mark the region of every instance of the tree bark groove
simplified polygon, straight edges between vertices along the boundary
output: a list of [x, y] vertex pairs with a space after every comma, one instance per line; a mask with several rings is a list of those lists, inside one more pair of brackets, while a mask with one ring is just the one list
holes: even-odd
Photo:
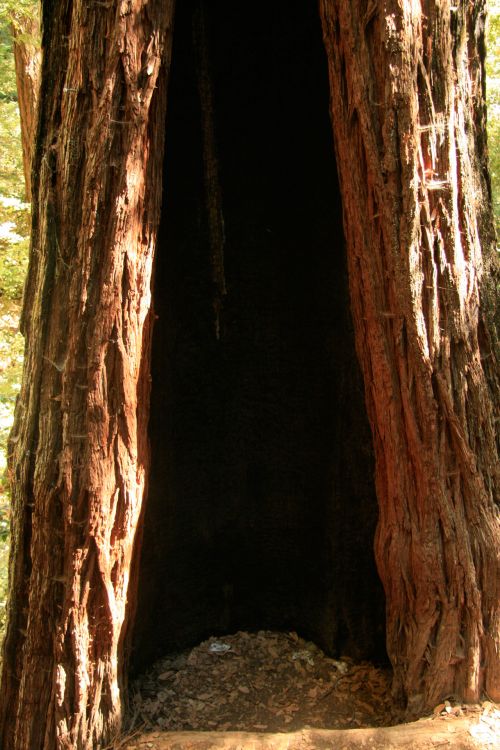
[[367, 407], [374, 437], [380, 517], [376, 541], [376, 557], [387, 600], [387, 648], [395, 671], [394, 694], [407, 700], [410, 712], [432, 707], [448, 694], [476, 702], [484, 692], [496, 700], [500, 697], [500, 538], [498, 509], [499, 477], [491, 393], [498, 400], [498, 376], [485, 360], [496, 356], [480, 304], [490, 306], [481, 251], [488, 265], [494, 251], [485, 157], [484, 98], [484, 3], [390, 2], [341, 2], [322, 0], [320, 6], [330, 73], [333, 125], [344, 210], [351, 294], [358, 353], [364, 375]]

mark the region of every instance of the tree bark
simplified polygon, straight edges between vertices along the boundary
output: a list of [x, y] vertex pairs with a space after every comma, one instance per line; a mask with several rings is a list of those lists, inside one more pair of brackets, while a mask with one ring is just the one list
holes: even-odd
[[31, 202], [31, 173], [33, 150], [35, 141], [40, 73], [41, 54], [39, 46], [40, 25], [36, 11], [32, 17], [17, 13], [12, 14], [12, 34], [19, 110], [20, 116], [22, 149], [23, 157], [23, 168], [25, 180], [25, 196], [27, 201]]
[[34, 166], [32, 243], [22, 322], [26, 345], [24, 376], [10, 442], [13, 501], [13, 518], [9, 600], [0, 697], [0, 746], [5, 750], [89, 749], [102, 748], [120, 727], [128, 598], [133, 599], [131, 566], [149, 462], [147, 435], [151, 319], [150, 278], [160, 209], [164, 121], [173, 3], [160, 0], [107, 3], [57, 2], [43, 5], [41, 101]]
[[[147, 437], [151, 335], [150, 284], [162, 190], [162, 154], [174, 0], [95, 2], [48, 0], [43, 7], [42, 80], [33, 176], [33, 233], [22, 325], [27, 340], [24, 375], [9, 449], [13, 489], [13, 519], [8, 616], [0, 694], [0, 750], [99, 750], [119, 731], [127, 665], [127, 636], [134, 609], [142, 504], [150, 464]], [[500, 542], [497, 499], [500, 495], [493, 406], [500, 396], [492, 327], [493, 301], [489, 285], [493, 235], [484, 138], [483, 2], [437, 2], [320, 0], [330, 77], [333, 127], [343, 201], [352, 308], [377, 461], [376, 479], [380, 513], [375, 552], [387, 599], [387, 643], [395, 674], [394, 694], [407, 701], [410, 712], [432, 707], [449, 694], [475, 702], [483, 693], [500, 700]]]
[[387, 647], [394, 669], [394, 693], [407, 701], [409, 712], [430, 708], [450, 694], [475, 702], [484, 694], [500, 699], [500, 590], [499, 473], [494, 408], [500, 395], [490, 314], [493, 306], [489, 284], [493, 254], [493, 228], [486, 160], [484, 86], [484, 2], [410, 2], [403, 0], [383, 2], [321, 0], [320, 5], [330, 76], [333, 126], [343, 203], [352, 306], [358, 354], [364, 375], [366, 400], [376, 450], [376, 480], [380, 514], [375, 546], [379, 572], [385, 588], [387, 607]]

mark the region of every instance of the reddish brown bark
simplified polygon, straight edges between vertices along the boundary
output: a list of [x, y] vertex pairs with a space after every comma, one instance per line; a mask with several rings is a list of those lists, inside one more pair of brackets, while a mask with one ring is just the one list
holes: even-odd
[[[10, 463], [13, 479], [13, 523], [9, 609], [0, 698], [0, 747], [4, 750], [86, 750], [100, 747], [120, 728], [122, 691], [125, 684], [127, 627], [132, 616], [143, 496], [149, 467], [147, 436], [150, 333], [150, 280], [161, 199], [163, 135], [173, 2], [62, 3], [45, 5], [41, 102], [34, 167], [33, 237], [23, 319], [27, 345], [24, 377], [10, 444]], [[448, 3], [398, 1], [380, 2], [320, 0], [330, 75], [333, 123], [343, 201], [353, 315], [375, 445], [380, 519], [375, 551], [387, 598], [387, 642], [395, 673], [395, 691], [415, 710], [433, 706], [450, 693], [474, 701], [484, 692], [500, 699], [500, 593], [497, 460], [493, 406], [499, 392], [489, 326], [486, 264], [490, 263], [492, 232], [485, 166], [482, 46], [483, 3], [468, 2], [452, 9]]]
[[485, 269], [493, 252], [490, 203], [486, 182], [483, 49], [484, 3], [466, 2], [452, 8], [448, 2], [341, 2], [321, 0], [321, 12], [330, 73], [333, 124], [344, 210], [352, 305], [359, 358], [364, 372], [366, 399], [376, 449], [376, 478], [380, 515], [375, 552], [387, 599], [387, 646], [395, 671], [395, 693], [408, 699], [410, 709], [430, 708], [450, 693], [474, 702], [484, 693], [500, 699], [500, 537], [496, 501], [500, 496], [493, 405], [498, 397], [498, 381], [484, 310], [488, 305]]
[[18, 101], [20, 116], [23, 159], [23, 168], [25, 180], [25, 193], [27, 201], [31, 201], [31, 169], [36, 126], [36, 120], [40, 79], [40, 72], [41, 54], [39, 46], [39, 40], [40, 30], [38, 17], [34, 8], [34, 15], [30, 17], [23, 14], [15, 13], [12, 17], [12, 32]]
[[32, 245], [22, 324], [27, 343], [24, 376], [10, 443], [10, 465], [13, 477], [13, 518], [9, 608], [0, 697], [0, 746], [6, 750], [96, 749], [120, 728], [123, 642], [126, 627], [131, 561], [148, 468], [147, 429], [149, 388], [150, 278], [161, 195], [161, 171], [172, 2], [135, 0], [129, 3], [52, 3], [45, 6], [40, 120], [34, 165]]

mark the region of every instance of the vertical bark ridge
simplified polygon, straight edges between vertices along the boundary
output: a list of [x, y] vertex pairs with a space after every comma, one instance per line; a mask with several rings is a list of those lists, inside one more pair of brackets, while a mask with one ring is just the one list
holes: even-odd
[[394, 692], [407, 700], [410, 711], [433, 706], [448, 694], [476, 701], [485, 690], [493, 699], [500, 696], [500, 587], [498, 507], [499, 481], [491, 393], [498, 395], [498, 379], [483, 368], [477, 332], [484, 329], [484, 348], [492, 354], [492, 333], [480, 308], [480, 293], [486, 298], [482, 257], [490, 264], [492, 231], [484, 166], [481, 41], [484, 4], [464, 3], [452, 9], [447, 2], [340, 3], [324, 0], [320, 3], [330, 73], [333, 124], [342, 193], [358, 354], [364, 371], [367, 406], [374, 435], [380, 515], [375, 552], [387, 599], [387, 648], [395, 670]]
[[150, 279], [161, 198], [161, 174], [166, 86], [156, 90], [161, 68], [168, 69], [173, 4], [135, 0], [105, 4], [61, 3], [44, 7], [42, 97], [34, 176], [36, 197], [30, 265], [23, 316], [28, 355], [10, 444], [14, 511], [9, 613], [0, 704], [2, 747], [18, 750], [98, 748], [120, 728], [124, 637], [131, 562], [148, 466], [146, 431], [149, 393], [150, 313]]

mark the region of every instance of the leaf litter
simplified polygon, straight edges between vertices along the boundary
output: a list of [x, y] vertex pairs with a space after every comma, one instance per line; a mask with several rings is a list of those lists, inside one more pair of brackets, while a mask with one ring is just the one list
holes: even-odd
[[366, 662], [356, 663], [348, 658], [334, 659], [327, 657], [318, 646], [301, 638], [295, 633], [260, 631], [256, 633], [241, 632], [221, 638], [212, 637], [191, 650], [167, 656], [155, 663], [151, 669], [133, 684], [130, 710], [133, 725], [143, 725], [146, 730], [179, 731], [239, 731], [280, 732], [308, 728], [324, 729], [389, 726], [398, 722], [391, 696], [391, 672]]

